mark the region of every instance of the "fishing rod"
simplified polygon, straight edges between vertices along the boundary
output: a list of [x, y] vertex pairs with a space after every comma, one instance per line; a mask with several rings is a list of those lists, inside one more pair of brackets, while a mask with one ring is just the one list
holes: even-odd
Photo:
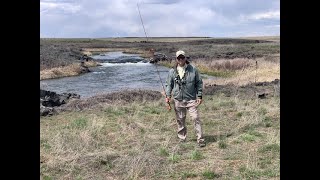
[[144, 31], [147, 41], [148, 41], [148, 39], [145, 29], [142, 18], [139, 7], [138, 2], [137, 5], [140, 17], [141, 21]]
[[[155, 63], [156, 70], [158, 74], [160, 80], [160, 84], [161, 83], [164, 94], [164, 96], [166, 96], [165, 93], [166, 92], [163, 84], [161, 78], [159, 71], [157, 67], [157, 63], [155, 60], [154, 64]], [[148, 39], [144, 26], [142, 18], [139, 7], [138, 2], [137, 5], [141, 21], [144, 31], [147, 41], [148, 41]], [[166, 106], [168, 110], [172, 110], [171, 109], [170, 101], [169, 103], [168, 101]], [[154, 60], [154, 49], [150, 49], [150, 52], [152, 53], [152, 57]]]
[[[157, 61], [153, 62], [155, 63], [155, 66], [157, 71], [158, 77], [159, 75], [160, 82], [162, 86], [163, 92], [165, 94], [162, 94], [166, 97], [165, 91], [166, 92], [163, 84], [161, 78], [157, 65]], [[171, 110], [171, 106], [170, 101], [169, 103], [168, 101], [166, 106], [168, 110]], [[154, 59], [154, 51], [152, 48], [151, 51]]]

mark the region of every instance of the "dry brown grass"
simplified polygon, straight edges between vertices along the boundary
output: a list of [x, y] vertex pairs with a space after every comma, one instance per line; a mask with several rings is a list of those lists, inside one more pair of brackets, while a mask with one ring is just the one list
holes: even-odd
[[94, 67], [98, 66], [99, 63], [95, 61], [85, 61], [84, 64], [85, 66], [90, 67]]
[[[239, 86], [257, 82], [263, 82], [268, 81], [266, 82], [272, 81], [276, 79], [280, 79], [280, 61], [274, 60], [265, 60], [265, 58], [259, 58], [255, 60], [243, 60], [246, 67], [242, 69], [235, 70], [235, 74], [231, 77], [227, 78], [205, 79], [203, 80], [206, 86], [207, 85], [215, 85], [213, 84], [222, 85], [228, 84], [239, 85]], [[242, 66], [238, 66], [236, 67], [240, 67]]]
[[150, 57], [149, 50], [148, 48], [144, 50], [136, 48], [83, 48], [83, 53], [87, 53], [91, 54], [96, 53], [113, 52], [119, 51], [125, 53], [133, 54], [137, 54], [141, 56], [142, 57]]
[[[69, 65], [61, 67], [57, 67], [49, 69], [45, 69], [41, 71], [40, 72], [40, 80], [58, 78], [72, 76], [76, 76], [80, 74], [81, 74], [81, 68], [80, 63], [74, 63]], [[84, 63], [84, 65], [88, 67], [94, 67], [98, 65], [98, 63], [94, 61], [89, 61]]]
[[[148, 43], [149, 42], [180, 42], [194, 40], [202, 40], [207, 39], [209, 38], [201, 37], [178, 38], [166, 37], [168, 38], [162, 37], [148, 37]], [[118, 42], [134, 42], [147, 41], [147, 39], [145, 38], [138, 37], [136, 38], [129, 38], [124, 37], [120, 38], [99, 38], [99, 40], [109, 41]]]
[[250, 66], [250, 59], [238, 58], [230, 60], [223, 59], [221, 60], [216, 60], [204, 59], [200, 58], [192, 61], [192, 63], [200, 69], [202, 69], [206, 71], [215, 71], [213, 70], [222, 71], [231, 71], [240, 70], [246, 68]]

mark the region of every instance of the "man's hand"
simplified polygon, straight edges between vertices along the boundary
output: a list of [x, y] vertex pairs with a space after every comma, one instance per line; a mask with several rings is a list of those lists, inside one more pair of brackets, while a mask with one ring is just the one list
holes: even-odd
[[165, 100], [167, 104], [167, 108], [170, 112], [171, 109], [171, 107], [170, 103], [171, 99], [168, 97], [166, 97]]
[[202, 102], [203, 100], [199, 98], [196, 100], [197, 104], [196, 106], [199, 106]]

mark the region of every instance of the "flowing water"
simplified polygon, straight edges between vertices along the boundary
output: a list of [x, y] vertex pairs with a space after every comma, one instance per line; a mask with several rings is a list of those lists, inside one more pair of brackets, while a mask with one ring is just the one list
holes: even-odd
[[67, 77], [56, 79], [40, 80], [40, 87], [43, 89], [60, 93], [66, 92], [79, 94], [83, 98], [89, 97], [98, 94], [108, 92], [113, 92], [128, 89], [144, 89], [162, 91], [162, 87], [157, 70], [158, 69], [162, 81], [164, 84], [169, 68], [153, 64], [136, 55], [130, 54], [124, 54], [120, 52], [114, 52], [110, 53], [102, 54], [91, 57], [99, 61], [102, 66], [94, 67], [90, 68], [91, 72], [77, 76]]
[[150, 63], [146, 60], [134, 54], [124, 54], [121, 52], [111, 52], [109, 53], [92, 56], [92, 58], [100, 62], [101, 66], [90, 68], [91, 72], [76, 76], [55, 79], [41, 80], [40, 83], [40, 87], [46, 90], [53, 91], [57, 93], [74, 93], [78, 94], [83, 98], [89, 97], [101, 93], [121, 91], [121, 90], [136, 89], [153, 90], [162, 91], [162, 87], [157, 70], [158, 69], [163, 86], [170, 68]]

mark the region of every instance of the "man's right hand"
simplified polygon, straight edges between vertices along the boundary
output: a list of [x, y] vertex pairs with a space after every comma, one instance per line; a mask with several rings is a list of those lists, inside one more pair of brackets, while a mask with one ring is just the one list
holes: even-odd
[[171, 99], [168, 97], [166, 97], [166, 103], [170, 103]]

